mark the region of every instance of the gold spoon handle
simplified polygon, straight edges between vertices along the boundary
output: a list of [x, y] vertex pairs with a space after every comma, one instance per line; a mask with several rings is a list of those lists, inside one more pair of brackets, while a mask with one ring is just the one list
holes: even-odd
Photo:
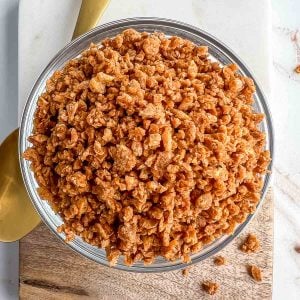
[[79, 36], [85, 33], [96, 26], [101, 16], [102, 16], [110, 1], [111, 0], [83, 0], [81, 6], [77, 21], [73, 35], [72, 39], [74, 39]]

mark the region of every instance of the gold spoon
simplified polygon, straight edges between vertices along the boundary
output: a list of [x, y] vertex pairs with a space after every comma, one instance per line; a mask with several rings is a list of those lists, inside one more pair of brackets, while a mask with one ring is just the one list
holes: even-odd
[[[36, 212], [27, 194], [22, 178], [19, 165], [18, 156], [18, 139], [19, 129], [15, 129], [4, 141], [0, 147], [0, 164], [1, 168], [0, 177], [0, 242], [11, 242], [21, 239], [40, 223], [40, 217]], [[76, 25], [72, 39], [73, 39], [95, 27], [106, 8], [110, 0], [83, 0], [81, 6]]]

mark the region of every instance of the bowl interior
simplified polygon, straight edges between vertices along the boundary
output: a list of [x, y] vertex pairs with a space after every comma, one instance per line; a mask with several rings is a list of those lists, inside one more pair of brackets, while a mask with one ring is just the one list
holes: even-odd
[[[265, 132], [267, 141], [266, 148], [270, 150], [272, 158], [273, 156], [273, 135], [271, 121], [269, 111], [263, 94], [257, 83], [243, 62], [227, 47], [207, 33], [192, 26], [175, 21], [152, 18], [135, 18], [116, 21], [100, 26], [71, 42], [55, 56], [44, 70], [36, 82], [27, 101], [23, 114], [20, 129], [19, 152], [23, 153], [30, 144], [27, 140], [31, 133], [33, 128], [33, 119], [37, 101], [39, 96], [45, 89], [46, 81], [52, 75], [54, 71], [62, 68], [67, 61], [77, 56], [92, 43], [99, 43], [104, 39], [114, 36], [128, 28], [133, 28], [139, 31], [145, 31], [149, 32], [160, 31], [164, 33], [168, 36], [175, 35], [188, 39], [198, 45], [205, 45], [209, 47], [209, 53], [212, 59], [219, 61], [222, 64], [234, 63], [238, 65], [241, 74], [252, 78], [256, 85], [255, 103], [254, 106], [256, 111], [264, 113], [267, 116], [261, 124], [261, 130]], [[62, 218], [54, 213], [48, 203], [40, 198], [36, 190], [38, 186], [33, 173], [30, 169], [30, 163], [20, 157], [21, 170], [26, 188], [35, 207], [44, 222], [53, 232], [57, 236], [64, 241], [64, 234], [57, 233], [56, 228], [62, 224]], [[157, 272], [173, 270], [185, 267], [190, 264], [184, 264], [179, 260], [171, 262], [159, 257], [152, 265], [145, 266], [140, 261], [130, 267], [126, 266], [120, 258], [115, 268], [135, 272]], [[249, 215], [246, 221], [238, 226], [233, 234], [229, 236], [225, 235], [208, 245], [199, 252], [191, 256], [191, 264], [198, 262], [218, 252], [234, 239], [245, 227], [254, 215]], [[77, 252], [103, 265], [109, 265], [104, 250], [93, 246], [85, 242], [77, 236], [74, 241], [67, 244]], [[270, 179], [269, 173], [264, 176], [264, 183], [260, 205], [265, 195]], [[269, 169], [273, 166], [271, 162]]]

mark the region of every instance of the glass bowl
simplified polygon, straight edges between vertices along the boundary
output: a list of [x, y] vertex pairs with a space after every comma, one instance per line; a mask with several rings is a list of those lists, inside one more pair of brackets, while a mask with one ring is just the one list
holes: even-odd
[[[35, 208], [43, 221], [60, 240], [64, 241], [64, 234], [57, 233], [56, 228], [63, 223], [60, 216], [54, 213], [48, 203], [40, 198], [36, 190], [38, 186], [33, 173], [30, 169], [30, 165], [28, 161], [24, 160], [21, 155], [30, 144], [28, 138], [32, 131], [34, 114], [38, 97], [45, 89], [45, 85], [48, 78], [52, 75], [54, 71], [62, 68], [67, 61], [79, 55], [84, 49], [88, 48], [91, 42], [98, 43], [105, 39], [116, 35], [128, 28], [133, 28], [139, 31], [145, 31], [149, 32], [160, 31], [164, 33], [168, 36], [172, 35], [176, 35], [189, 40], [195, 43], [208, 46], [210, 56], [222, 64], [234, 63], [238, 65], [240, 74], [253, 78], [256, 86], [255, 101], [254, 107], [256, 111], [264, 113], [266, 117], [261, 125], [261, 130], [266, 133], [266, 148], [270, 150], [272, 158], [273, 156], [273, 132], [270, 114], [266, 102], [265, 97], [249, 70], [237, 55], [233, 53], [230, 49], [215, 38], [209, 34], [195, 27], [179, 22], [171, 20], [154, 18], [132, 18], [111, 22], [100, 26], [79, 37], [68, 44], [55, 56], [44, 70], [36, 82], [27, 101], [23, 114], [20, 129], [19, 146], [20, 164], [23, 177], [26, 188]], [[126, 266], [121, 258], [114, 268], [134, 272], [159, 272], [176, 270], [201, 261], [217, 253], [238, 236], [248, 223], [252, 219], [253, 215], [249, 215], [245, 222], [239, 225], [232, 235], [225, 235], [205, 247], [198, 253], [191, 256], [191, 262], [187, 264], [182, 263], [180, 259], [172, 262], [168, 261], [159, 256], [152, 265], [144, 266], [142, 262], [138, 262], [131, 266]], [[83, 241], [80, 237], [76, 237], [74, 241], [66, 244], [77, 252], [92, 260], [103, 265], [109, 266], [104, 250], [93, 246]], [[264, 184], [258, 209], [264, 198], [270, 181], [270, 171], [264, 177]], [[268, 168], [271, 172], [272, 165], [272, 161]]]

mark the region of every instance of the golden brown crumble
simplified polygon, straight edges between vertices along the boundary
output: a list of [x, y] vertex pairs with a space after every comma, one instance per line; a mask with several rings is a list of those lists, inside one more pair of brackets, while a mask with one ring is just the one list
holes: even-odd
[[224, 265], [227, 264], [227, 259], [225, 257], [221, 256], [216, 256], [214, 259], [214, 264], [218, 266]]
[[190, 261], [189, 256], [224, 234], [231, 234], [237, 225], [245, 220], [249, 214], [254, 212], [260, 197], [264, 175], [270, 160], [270, 152], [264, 150], [265, 136], [258, 128], [264, 116], [255, 112], [252, 106], [255, 87], [252, 80], [239, 74], [235, 65], [222, 66], [210, 60], [207, 46], [198, 46], [187, 40], [177, 37], [166, 38], [162, 33], [141, 33], [129, 28], [114, 38], [103, 41], [101, 45], [92, 45], [78, 57], [68, 62], [63, 69], [56, 71], [47, 82], [45, 91], [38, 99], [34, 120], [34, 128], [29, 140], [33, 145], [24, 152], [24, 158], [29, 160], [39, 186], [38, 192], [42, 198], [50, 203], [54, 211], [60, 214], [64, 223], [58, 230], [65, 233], [68, 241], [76, 235], [92, 245], [105, 249], [112, 266], [121, 254], [126, 264], [130, 265], [138, 260], [143, 260], [145, 264], [151, 264], [158, 255], [170, 260], [181, 258], [185, 263]]
[[250, 253], [251, 253], [259, 251], [260, 246], [260, 242], [259, 241], [255, 235], [250, 233], [248, 235], [243, 243], [242, 245], [241, 243], [240, 250], [242, 250], [243, 252]]
[[219, 286], [217, 283], [209, 281], [206, 281], [201, 284], [204, 291], [209, 294], [212, 295], [216, 294], [217, 290], [218, 290]]
[[300, 65], [298, 65], [297, 67], [296, 65], [295, 72], [299, 74], [300, 74]]
[[300, 253], [300, 244], [297, 244], [297, 246], [296, 244], [294, 248], [297, 253]]
[[260, 268], [254, 265], [249, 265], [248, 268], [248, 272], [249, 274], [254, 280], [259, 282], [262, 281], [262, 272]]
[[186, 277], [188, 276], [191, 268], [189, 267], [182, 270], [182, 275]]

